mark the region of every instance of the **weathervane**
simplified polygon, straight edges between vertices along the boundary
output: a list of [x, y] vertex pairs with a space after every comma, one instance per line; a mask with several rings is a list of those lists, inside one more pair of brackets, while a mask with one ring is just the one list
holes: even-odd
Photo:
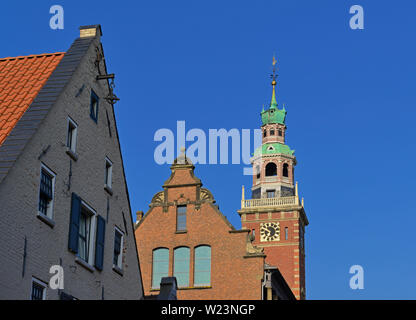
[[273, 66], [271, 78], [272, 78], [272, 85], [275, 86], [276, 84], [277, 73], [276, 72], [276, 66], [277, 60], [275, 59], [275, 55], [273, 55], [273, 59], [272, 64]]

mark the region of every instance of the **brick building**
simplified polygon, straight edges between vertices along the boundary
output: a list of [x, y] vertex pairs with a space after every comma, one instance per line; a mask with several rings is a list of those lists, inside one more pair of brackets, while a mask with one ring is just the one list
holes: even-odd
[[294, 152], [285, 143], [286, 127], [285, 123], [286, 111], [277, 107], [275, 88], [277, 76], [273, 71], [272, 98], [269, 108], [261, 112], [263, 138], [262, 145], [256, 150], [252, 159], [253, 173], [252, 199], [245, 199], [243, 186], [241, 209], [237, 212], [241, 215], [242, 230], [236, 230], [219, 210], [210, 191], [202, 187], [201, 181], [194, 176], [194, 167], [189, 159], [183, 154], [173, 163], [171, 176], [163, 186], [163, 190], [153, 197], [149, 210], [144, 217], [139, 213], [135, 232], [140, 257], [145, 295], [157, 294], [161, 276], [175, 276], [178, 281], [178, 299], [305, 299], [305, 272], [304, 229], [308, 222], [303, 206], [299, 199], [297, 186], [294, 182], [294, 167], [296, 163]]
[[[129, 201], [113, 106], [115, 99], [111, 84], [111, 76], [107, 72], [101, 40], [101, 26], [80, 27], [80, 37], [75, 40], [67, 52], [62, 52], [0, 59], [0, 244], [0, 299], [139, 299], [143, 297], [143, 292]], [[50, 272], [53, 265], [63, 269], [63, 288], [55, 289], [50, 288], [51, 277], [58, 271]]]
[[253, 241], [253, 245], [263, 248], [266, 255], [266, 263], [279, 269], [297, 299], [306, 299], [305, 276], [305, 249], [304, 242], [305, 226], [309, 224], [304, 208], [304, 200], [299, 201], [298, 186], [294, 178], [294, 168], [296, 164], [296, 158], [293, 150], [285, 144], [286, 132], [287, 128], [285, 124], [286, 112], [285, 108], [279, 109], [277, 104], [275, 91], [276, 83], [276, 74], [274, 69], [272, 77], [272, 97], [269, 109], [261, 111], [262, 145], [255, 151], [252, 159], [253, 171], [252, 199], [245, 199], [243, 188], [241, 209], [237, 212], [241, 215], [242, 227], [250, 230], [257, 235]]
[[178, 284], [178, 299], [264, 299], [268, 298], [265, 287], [274, 288], [275, 298], [286, 299], [294, 298], [289, 288], [277, 269], [266, 265], [263, 250], [253, 245], [253, 239], [249, 229], [236, 230], [219, 210], [212, 194], [208, 189], [202, 187], [202, 182], [194, 174], [194, 167], [189, 159], [182, 153], [171, 166], [171, 177], [163, 184], [163, 191], [157, 193], [152, 199], [149, 211], [142, 218], [142, 212], [138, 213], [135, 235], [140, 257], [145, 295], [155, 295], [159, 293], [160, 281], [162, 277], [175, 276]]

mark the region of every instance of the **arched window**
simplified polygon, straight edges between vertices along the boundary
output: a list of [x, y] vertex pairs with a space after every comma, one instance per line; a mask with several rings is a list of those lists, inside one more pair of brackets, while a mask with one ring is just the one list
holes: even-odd
[[153, 250], [153, 260], [152, 283], [152, 288], [158, 289], [160, 286], [161, 279], [162, 277], [166, 277], [168, 276], [169, 268], [169, 249], [165, 248], [160, 248]]
[[263, 133], [263, 136], [266, 137], [267, 135], [267, 130], [265, 129]]
[[280, 128], [278, 131], [278, 135], [281, 136], [282, 136], [282, 130]]
[[283, 177], [288, 177], [288, 165], [286, 162], [283, 166]]
[[211, 285], [211, 246], [202, 245], [195, 248], [195, 253], [194, 276], [194, 286], [207, 286]]
[[178, 287], [188, 287], [189, 285], [189, 280], [190, 258], [190, 249], [187, 247], [179, 247], [174, 250], [174, 275], [176, 278]]
[[271, 162], [267, 164], [265, 169], [266, 171], [266, 176], [277, 176], [277, 167], [275, 163]]

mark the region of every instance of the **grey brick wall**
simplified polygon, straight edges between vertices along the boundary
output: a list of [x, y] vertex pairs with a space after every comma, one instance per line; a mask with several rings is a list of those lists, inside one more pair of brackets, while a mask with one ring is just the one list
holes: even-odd
[[[51, 265], [59, 264], [61, 258], [64, 271], [64, 292], [72, 295], [79, 299], [101, 299], [103, 290], [105, 299], [142, 299], [142, 286], [129, 204], [116, 131], [114, 115], [111, 104], [107, 103], [104, 98], [108, 93], [107, 81], [103, 80], [96, 81], [97, 69], [94, 63], [96, 55], [96, 47], [100, 47], [100, 40], [98, 36], [92, 43], [74, 74], [55, 104], [14, 165], [0, 185], [0, 299], [30, 299], [32, 276], [48, 283], [52, 275], [48, 273]], [[92, 272], [75, 262], [75, 255], [68, 250], [68, 239], [72, 192], [76, 193], [91, 206], [106, 220], [107, 218], [107, 198], [110, 206], [106, 223], [104, 253], [104, 267], [102, 271], [95, 270]], [[41, 161], [56, 173], [53, 216], [55, 224], [53, 228], [37, 218]], [[123, 275], [116, 273], [112, 268], [115, 226], [125, 232], [124, 240]], [[78, 161], [73, 161], [66, 152], [67, 126], [68, 115], [78, 123], [77, 148]], [[112, 196], [104, 190], [105, 169], [105, 156], [113, 162]], [[90, 117], [90, 93], [92, 88], [100, 98], [98, 118], [97, 124]], [[24, 241], [27, 237], [27, 251], [25, 273], [22, 277], [23, 263]], [[47, 288], [47, 299], [58, 299], [58, 291]], [[110, 138], [107, 124], [106, 109], [110, 120], [112, 136]], [[71, 188], [68, 190], [70, 162], [72, 162]], [[47, 146], [51, 146], [39, 161], [38, 157]], [[84, 84], [84, 89], [78, 97], [75, 96]], [[123, 218], [122, 211], [126, 219], [127, 233]], [[101, 61], [101, 69], [104, 73], [104, 63]]]

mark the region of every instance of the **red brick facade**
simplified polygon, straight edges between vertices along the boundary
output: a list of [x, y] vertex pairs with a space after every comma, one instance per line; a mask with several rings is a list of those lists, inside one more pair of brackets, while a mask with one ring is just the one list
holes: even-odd
[[[190, 248], [190, 259], [189, 286], [178, 290], [178, 299], [262, 299], [262, 282], [264, 274], [264, 255], [260, 250], [253, 247], [248, 230], [236, 230], [216, 207], [212, 194], [206, 189], [202, 187], [202, 183], [193, 173], [194, 168], [187, 158], [183, 164], [175, 162], [172, 166], [172, 175], [164, 184], [163, 191], [158, 193], [153, 197], [150, 209], [138, 223], [135, 232], [141, 267], [145, 295], [159, 294], [159, 290], [152, 289], [152, 264], [153, 250], [161, 247], [169, 249], [169, 276], [173, 276], [173, 250], [178, 247], [186, 246]], [[200, 245], [209, 245], [211, 249], [211, 285], [203, 287], [194, 287], [194, 248]], [[186, 232], [176, 230], [177, 218], [177, 205], [187, 204], [186, 223]]]

